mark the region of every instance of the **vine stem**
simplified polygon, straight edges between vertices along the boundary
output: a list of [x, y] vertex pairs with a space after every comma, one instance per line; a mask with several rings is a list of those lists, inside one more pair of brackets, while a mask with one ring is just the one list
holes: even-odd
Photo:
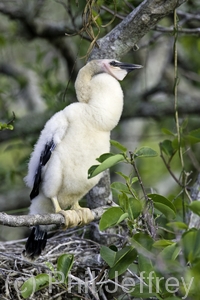
[[[182, 177], [182, 184], [185, 193], [188, 197], [190, 200], [190, 196], [187, 190], [186, 186], [187, 180], [187, 176], [185, 170], [185, 166], [183, 156], [183, 149], [181, 143], [181, 132], [179, 120], [178, 107], [178, 85], [179, 81], [178, 72], [178, 51], [177, 47], [178, 33], [178, 25], [176, 9], [174, 11], [174, 103], [175, 115], [175, 119], [177, 134], [178, 143], [179, 147], [178, 152], [179, 150], [180, 163], [181, 161], [182, 174], [181, 179]], [[183, 193], [182, 204], [183, 214], [183, 218], [185, 221], [185, 210], [184, 195]]]
[[[146, 230], [151, 237], [154, 238], [156, 237], [156, 228], [155, 223], [153, 217], [153, 212], [151, 215], [148, 211], [149, 209], [148, 207], [148, 203], [151, 203], [152, 205], [152, 201], [148, 196], [146, 192], [143, 184], [142, 179], [138, 170], [134, 159], [133, 154], [132, 152], [128, 152], [130, 153], [131, 164], [133, 167], [135, 171], [136, 175], [138, 179], [139, 184], [143, 193], [146, 203], [145, 208], [146, 206], [146, 212], [144, 213], [142, 213], [142, 215], [146, 229]], [[152, 206], [153, 208], [153, 205]]]
[[181, 183], [178, 178], [175, 176], [170, 167], [170, 163], [166, 161], [166, 160], [163, 154], [161, 146], [161, 142], [159, 145], [160, 151], [160, 156], [164, 163], [164, 164], [166, 167], [168, 171], [177, 184], [181, 187], [183, 187], [182, 185], [182, 181]]
[[138, 181], [142, 190], [144, 197], [147, 203], [149, 200], [147, 193], [146, 195], [145, 189], [143, 185], [142, 179], [136, 165], [133, 157], [133, 154], [130, 150], [129, 154], [130, 154], [131, 161], [130, 161], [132, 166], [133, 166], [134, 169], [137, 177], [138, 179]]
[[181, 145], [181, 139], [180, 128], [178, 110], [178, 83], [179, 79], [178, 74], [178, 52], [177, 47], [178, 31], [178, 27], [176, 10], [174, 10], [174, 80], [175, 78], [174, 87], [174, 100], [175, 118], [177, 134], [179, 149], [179, 153], [182, 169], [183, 170], [184, 170], [184, 166], [183, 153]]

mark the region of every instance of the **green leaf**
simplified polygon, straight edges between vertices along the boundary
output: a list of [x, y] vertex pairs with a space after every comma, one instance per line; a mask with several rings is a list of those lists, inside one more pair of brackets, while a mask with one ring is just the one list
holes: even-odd
[[101, 256], [106, 263], [111, 267], [114, 265], [115, 257], [116, 259], [116, 253], [118, 252], [114, 251], [108, 247], [107, 247], [103, 245], [102, 247], [101, 245], [100, 254]]
[[190, 210], [199, 216], [200, 216], [200, 201], [196, 201], [198, 200], [194, 201], [189, 205], [188, 206]]
[[131, 196], [128, 200], [128, 214], [130, 219], [133, 220], [137, 218], [140, 214], [142, 210], [143, 206], [142, 207], [142, 202], [137, 199], [136, 199], [132, 197]]
[[181, 251], [180, 245], [179, 247], [176, 243], [172, 243], [172, 244], [167, 246], [159, 253], [158, 257], [162, 259], [161, 260], [165, 261], [169, 261], [173, 260], [174, 261], [177, 257]]
[[121, 223], [122, 221], [129, 217], [128, 213], [123, 213], [125, 214], [122, 214], [116, 224], [116, 225]]
[[182, 235], [182, 240], [183, 250], [186, 260], [192, 263], [196, 262], [200, 260], [200, 230], [197, 230], [192, 228]]
[[[138, 254], [138, 269], [140, 273], [144, 272], [149, 275], [152, 271], [153, 272], [155, 273], [152, 263], [152, 262], [149, 258], [142, 255], [143, 254]], [[144, 281], [146, 282], [145, 278]]]
[[114, 172], [123, 178], [126, 180], [124, 181], [129, 181], [129, 177], [124, 174], [121, 172]]
[[55, 272], [55, 270], [54, 265], [50, 262], [46, 261], [48, 262], [45, 262], [46, 266], [53, 272]]
[[153, 245], [153, 247], [157, 248], [161, 248], [166, 247], [175, 243], [170, 240], [160, 239], [162, 240], [155, 241]]
[[177, 150], [181, 147], [184, 147], [185, 145], [185, 138], [184, 140], [183, 135], [181, 135], [180, 140], [180, 144], [178, 138], [177, 137], [172, 140], [172, 147], [176, 150]]
[[9, 124], [3, 123], [0, 122], [0, 130], [7, 130], [5, 129], [9, 130], [13, 130], [14, 129], [13, 125]]
[[193, 130], [189, 132], [189, 135], [194, 137], [198, 139], [200, 139], [200, 128]]
[[101, 163], [106, 160], [106, 159], [115, 155], [116, 154], [110, 153], [105, 153], [103, 154], [98, 158], [96, 160]]
[[120, 218], [124, 213], [122, 209], [118, 207], [112, 207], [110, 208], [104, 212], [100, 220], [99, 227], [101, 231], [102, 231], [117, 224], [117, 223]]
[[172, 145], [172, 141], [170, 140], [164, 140], [164, 141], [160, 143], [161, 150], [167, 155], [170, 157], [174, 155], [175, 151]]
[[[89, 170], [88, 170], [88, 178], [92, 178], [92, 176], [91, 175], [93, 174], [93, 172], [95, 172], [95, 170], [99, 167], [99, 165], [94, 165], [89, 168]], [[91, 175], [90, 175], [91, 174]]]
[[125, 161], [125, 159], [123, 155], [121, 154], [117, 154], [115, 155], [111, 155], [113, 156], [109, 157], [105, 160], [99, 165], [94, 167], [93, 165], [88, 171], [88, 178], [91, 178], [108, 169], [109, 168], [122, 161]]
[[146, 276], [144, 278], [144, 282], [148, 284], [149, 284], [148, 277], [148, 276], [152, 275], [152, 280], [151, 284], [156, 285], [156, 278], [158, 277], [154, 269], [152, 261], [147, 257], [146, 257], [141, 254], [139, 254], [138, 257], [138, 268], [141, 275], [144, 271], [144, 273]]
[[64, 254], [60, 256], [59, 257], [57, 263], [57, 271], [59, 272], [58, 275], [59, 279], [62, 280], [64, 279], [65, 284], [66, 283], [68, 278], [68, 274], [70, 271], [72, 267], [74, 259], [74, 256], [71, 254]]
[[[34, 276], [30, 278], [26, 281], [23, 284], [20, 289], [22, 297], [25, 299], [29, 297], [33, 294], [39, 290], [43, 289], [44, 288], [49, 285], [49, 283], [50, 279], [48, 274], [40, 274], [36, 276]], [[56, 280], [53, 278], [51, 278], [51, 282]]]
[[14, 126], [10, 124], [9, 123], [6, 127], [6, 129], [13, 130], [14, 128]]
[[149, 194], [148, 196], [154, 203], [154, 207], [166, 216], [167, 218], [172, 219], [176, 217], [176, 211], [175, 207], [172, 202], [163, 196], [156, 194]]
[[191, 144], [195, 144], [200, 142], [200, 128], [195, 130], [194, 130], [188, 133], [189, 134], [185, 136], [185, 141], [186, 139], [187, 143]]
[[152, 246], [154, 242], [152, 238], [148, 235], [144, 233], [136, 233], [131, 240], [131, 244], [136, 248], [137, 252], [141, 254], [150, 258], [154, 256], [152, 252], [151, 253]]
[[128, 208], [128, 204], [129, 200], [128, 193], [123, 191], [122, 190], [121, 194], [118, 194], [118, 197], [119, 205], [123, 210], [127, 212]]
[[131, 289], [130, 287], [130, 292], [129, 292], [134, 298], [135, 300], [135, 298], [144, 299], [153, 297], [157, 295], [156, 292], [153, 291], [153, 287], [151, 292], [150, 287], [146, 285], [142, 282], [139, 283], [141, 284], [138, 284], [134, 285]]
[[165, 128], [163, 128], [161, 129], [164, 134], [172, 136], [175, 136], [175, 134], [169, 130]]
[[112, 189], [118, 192], [118, 193], [123, 191], [123, 192], [131, 194], [130, 193], [130, 192], [127, 186], [127, 185], [124, 184], [120, 182], [113, 182], [111, 185], [111, 189]]
[[113, 140], [110, 140], [111, 145], [115, 147], [121, 151], [124, 152], [128, 151], [127, 150], [127, 148], [117, 141]]
[[174, 228], [180, 230], [187, 230], [188, 229], [188, 225], [182, 222], [170, 222], [166, 224], [168, 226], [173, 228], [174, 230]]
[[137, 255], [137, 253], [135, 249], [131, 246], [127, 246], [125, 247], [116, 253], [116, 255], [115, 260], [113, 266], [109, 271], [109, 278], [111, 279], [117, 277], [125, 272], [130, 264], [136, 259]]
[[154, 150], [152, 148], [146, 147], [141, 147], [140, 149], [135, 152], [134, 151], [134, 156], [135, 158], [139, 158], [154, 157], [158, 156], [158, 153]]
[[138, 177], [133, 177], [131, 180], [131, 184], [133, 184], [138, 181]]

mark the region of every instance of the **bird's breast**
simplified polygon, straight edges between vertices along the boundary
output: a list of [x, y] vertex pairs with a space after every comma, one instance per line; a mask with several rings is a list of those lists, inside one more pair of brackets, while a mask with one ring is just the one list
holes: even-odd
[[62, 141], [55, 149], [45, 171], [44, 178], [45, 186], [45, 193], [48, 198], [57, 195], [59, 200], [60, 206], [64, 209], [81, 199], [92, 187], [97, 184], [101, 177], [101, 175], [95, 177], [91, 179], [88, 179], [88, 171], [91, 166], [97, 164], [96, 158], [105, 153], [109, 152], [110, 148], [110, 132], [100, 132], [91, 128], [89, 129], [83, 125], [79, 128], [71, 127]]

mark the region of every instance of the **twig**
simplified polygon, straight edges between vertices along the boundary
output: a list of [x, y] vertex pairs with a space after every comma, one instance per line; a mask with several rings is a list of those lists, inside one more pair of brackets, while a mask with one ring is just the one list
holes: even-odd
[[138, 177], [138, 181], [142, 190], [144, 197], [147, 203], [149, 200], [149, 198], [146, 193], [145, 189], [143, 185], [142, 179], [138, 171], [137, 167], [135, 163], [135, 161], [133, 157], [133, 153], [132, 152], [128, 152], [130, 153], [131, 162], [130, 160], [132, 166], [133, 166], [134, 169], [137, 177]]
[[101, 8], [106, 11], [118, 18], [122, 20], [126, 17], [121, 15], [122, 14], [117, 13], [104, 5], [101, 5]]
[[160, 150], [160, 156], [164, 163], [164, 164], [166, 167], [168, 171], [177, 184], [181, 187], [183, 187], [181, 182], [179, 180], [174, 174], [171, 170], [169, 163], [166, 162], [168, 161], [166, 161], [162, 151], [161, 144], [160, 142], [159, 146]]
[[[200, 36], [200, 28], [188, 29], [190, 28], [183, 28], [177, 27], [177, 29], [178, 33], [190, 35], [195, 35]], [[170, 27], [165, 27], [158, 25], [157, 24], [154, 28], [155, 31], [167, 33], [174, 33], [174, 28]]]
[[50, 300], [57, 299], [61, 299], [60, 296], [66, 293], [66, 290], [62, 291], [50, 298], [48, 299]]
[[130, 162], [134, 169], [137, 177], [146, 202], [145, 206], [145, 210], [142, 214], [142, 221], [144, 221], [144, 224], [148, 233], [148, 234], [154, 238], [156, 237], [156, 228], [154, 220], [152, 216], [153, 216], [153, 212], [152, 214], [149, 213], [149, 209], [148, 205], [149, 203], [152, 207], [152, 210], [154, 207], [151, 198], [149, 198], [146, 192], [143, 184], [142, 179], [135, 163], [134, 157], [132, 152], [128, 152], [130, 153]]
[[193, 21], [196, 20], [200, 21], [200, 13], [196, 12], [198, 13], [194, 13], [194, 14], [179, 10], [177, 10], [177, 15], [184, 17], [186, 21], [191, 20]]
[[76, 284], [82, 285], [86, 288], [84, 289], [89, 291], [87, 292], [90, 292], [93, 297], [94, 300], [99, 300], [94, 293], [95, 291], [92, 290], [92, 288], [90, 288], [90, 281], [87, 282], [86, 280], [86, 282], [81, 279], [77, 277], [72, 275], [73, 274], [69, 274], [68, 277], [72, 280], [74, 280], [78, 283]]

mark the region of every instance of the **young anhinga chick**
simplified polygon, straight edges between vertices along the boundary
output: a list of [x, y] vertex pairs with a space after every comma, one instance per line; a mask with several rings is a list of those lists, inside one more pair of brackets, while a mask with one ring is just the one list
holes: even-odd
[[[110, 150], [110, 131], [118, 124], [123, 108], [123, 93], [118, 80], [123, 80], [126, 75], [132, 70], [141, 68], [141, 66], [132, 64], [124, 63], [111, 59], [89, 61], [79, 72], [75, 84], [77, 98], [79, 102], [71, 104], [61, 111], [55, 114], [46, 124], [33, 151], [29, 164], [28, 173], [25, 179], [26, 183], [32, 190], [30, 195], [31, 201], [30, 214], [60, 213], [65, 216], [66, 223], [66, 227], [71, 227], [75, 224], [85, 224], [93, 220], [93, 213], [87, 208], [80, 208], [78, 202], [89, 190], [97, 184], [100, 179], [101, 175], [88, 179], [88, 170], [91, 166], [96, 164], [96, 158]], [[37, 226], [32, 229], [31, 234], [27, 241], [24, 254], [28, 259], [34, 259], [40, 255], [46, 244], [47, 232], [52, 226]]]

